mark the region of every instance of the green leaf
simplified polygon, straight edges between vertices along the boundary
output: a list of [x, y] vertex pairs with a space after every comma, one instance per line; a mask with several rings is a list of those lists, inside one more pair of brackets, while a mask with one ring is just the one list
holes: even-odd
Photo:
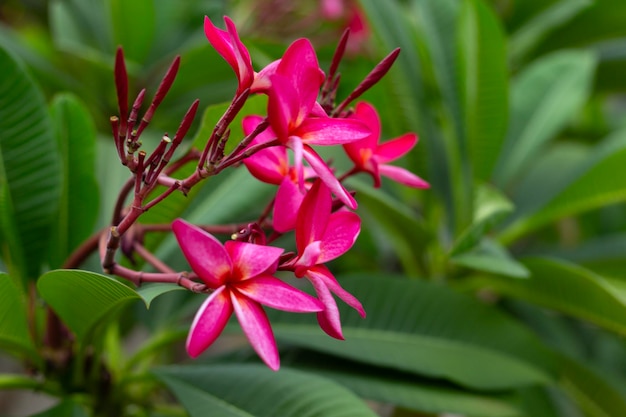
[[[448, 413], [472, 416], [491, 417], [521, 416], [517, 406], [518, 398], [510, 392], [490, 393], [470, 391], [439, 380], [420, 378], [413, 375], [365, 365], [314, 353], [300, 350], [299, 353], [288, 352], [289, 367], [296, 367], [335, 380], [363, 398], [412, 410], [435, 414]], [[293, 358], [297, 354], [295, 363]]]
[[115, 43], [123, 47], [125, 56], [137, 62], [141, 62], [145, 60], [152, 48], [155, 35], [155, 0], [135, 0], [131, 1], [117, 0], [110, 0], [110, 4], [114, 39]]
[[75, 270], [55, 270], [44, 274], [37, 283], [37, 287], [42, 297], [59, 316], [80, 341], [85, 341], [98, 325], [115, 318], [115, 313], [130, 302], [140, 299], [137, 292], [113, 278], [87, 271]]
[[474, 177], [483, 180], [488, 179], [492, 173], [505, 136], [508, 116], [508, 75], [504, 35], [497, 16], [482, 0], [465, 0], [461, 11], [459, 37], [461, 67], [459, 76], [464, 96], [464, 110], [467, 141], [460, 151], [462, 155], [470, 155]]
[[148, 283], [140, 286], [137, 291], [138, 295], [141, 297], [148, 308], [154, 299], [163, 294], [173, 291], [179, 290], [183, 290], [184, 288], [180, 286], [172, 284], [164, 283]]
[[0, 348], [17, 355], [31, 358], [35, 363], [39, 362], [38, 356], [34, 349], [32, 341], [28, 331], [29, 327], [27, 318], [26, 307], [24, 296], [19, 289], [8, 275], [4, 273], [0, 273]]
[[609, 417], [626, 415], [626, 400], [619, 390], [610, 379], [606, 378], [602, 373], [592, 368], [583, 362], [569, 358], [563, 355], [560, 359], [562, 364], [562, 374], [561, 384], [568, 393], [575, 399], [587, 416], [592, 417]]
[[235, 364], [234, 365], [184, 366], [173, 366], [158, 368], [155, 373], [172, 391], [184, 406], [191, 417], [205, 417], [209, 409], [212, 417], [307, 417], [320, 416], [329, 417], [352, 416], [375, 417], [376, 415], [369, 407], [348, 390], [330, 380], [305, 372], [288, 369], [273, 372], [262, 365], [249, 364], [245, 365]]
[[49, 409], [40, 413], [30, 416], [33, 417], [89, 417], [90, 414], [87, 411], [84, 406], [78, 404], [70, 399], [63, 399], [60, 403]]
[[[500, 237], [502, 241], [509, 242], [514, 240], [520, 236], [561, 217], [574, 215], [586, 211], [626, 200], [626, 177], [614, 173], [620, 172], [626, 163], [626, 130], [621, 130], [613, 134], [594, 149], [588, 153], [587, 157], [576, 167], [563, 177], [562, 181], [552, 188], [553, 193], [550, 200], [534, 202], [531, 207], [535, 212], [522, 211], [517, 214], [514, 222], [507, 227]], [[554, 171], [560, 170], [559, 166], [553, 166]], [[547, 193], [543, 193], [543, 197], [550, 198]], [[537, 207], [540, 203], [546, 204], [542, 207]], [[527, 199], [532, 200], [533, 196], [529, 195]]]
[[353, 310], [339, 302], [345, 339], [341, 341], [328, 337], [321, 331], [310, 315], [299, 315], [280, 313], [273, 315], [272, 324], [278, 339], [352, 360], [434, 378], [442, 378], [467, 387], [479, 389], [503, 389], [550, 382], [553, 369], [551, 356], [534, 336], [519, 324], [492, 307], [485, 305], [470, 297], [454, 292], [448, 288], [417, 280], [402, 280], [384, 276], [358, 275], [339, 279], [344, 288], [363, 302], [368, 315], [364, 320]]
[[519, 62], [546, 37], [557, 28], [568, 22], [580, 12], [592, 5], [592, 0], [562, 0], [548, 6], [541, 12], [525, 23], [510, 36], [508, 44], [508, 48], [510, 60], [514, 62]]
[[50, 118], [47, 112], [43, 96], [26, 71], [24, 67], [5, 51], [0, 48], [0, 72], [2, 76], [0, 83], [0, 253], [12, 276], [22, 279], [34, 278], [38, 276], [46, 255], [49, 231], [57, 209], [61, 186], [59, 156], [55, 143]]
[[419, 260], [432, 237], [431, 233], [416, 213], [407, 205], [397, 200], [388, 194], [354, 179], [350, 179], [349, 186], [358, 192], [359, 212], [362, 216], [371, 216], [372, 221], [377, 223], [388, 236], [388, 244], [392, 245], [397, 256], [402, 264], [404, 271], [409, 275], [417, 275], [424, 269]]
[[558, 260], [541, 258], [530, 258], [523, 261], [524, 266], [530, 271], [530, 278], [523, 280], [513, 280], [494, 277], [483, 277], [477, 282], [482, 286], [486, 286], [502, 294], [517, 298], [565, 313], [594, 323], [612, 331], [622, 334], [626, 334], [626, 288], [617, 286], [605, 278], [577, 265]]
[[596, 63], [594, 56], [590, 52], [580, 51], [559, 51], [539, 59], [527, 68], [514, 80], [511, 93], [511, 104], [510, 122], [503, 150], [492, 178], [498, 185], [507, 185], [523, 174], [525, 168], [534, 161], [546, 144], [558, 134], [581, 108], [590, 94]]
[[455, 243], [451, 251], [452, 256], [466, 251], [474, 247], [491, 228], [512, 212], [514, 207], [509, 200], [496, 189], [486, 184], [477, 187], [474, 193], [473, 214], [472, 223], [461, 235]]
[[452, 257], [451, 260], [454, 264], [464, 266], [473, 269], [518, 278], [527, 278], [529, 275], [529, 271], [512, 257], [503, 246], [492, 240], [484, 237], [480, 242], [479, 245], [471, 250], [461, 253]]
[[89, 113], [83, 104], [75, 96], [68, 94], [63, 94], [56, 97], [51, 106], [51, 111], [62, 161], [63, 173], [63, 184], [59, 210], [52, 231], [49, 258], [51, 268], [58, 268], [62, 266], [65, 260], [93, 231], [94, 225], [98, 215], [99, 201], [99, 194], [97, 181], [95, 176], [96, 130]]

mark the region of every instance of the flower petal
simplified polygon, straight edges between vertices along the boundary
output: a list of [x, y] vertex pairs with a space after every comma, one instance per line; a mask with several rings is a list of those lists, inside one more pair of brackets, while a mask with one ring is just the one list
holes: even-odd
[[270, 324], [266, 314], [261, 305], [234, 290], [231, 294], [231, 300], [235, 312], [243, 331], [253, 348], [268, 367], [275, 371], [279, 369], [280, 363], [276, 344]]
[[219, 241], [212, 235], [196, 226], [189, 223], [181, 219], [175, 219], [172, 224], [172, 229], [184, 255], [193, 270], [205, 284], [211, 288], [216, 288], [220, 286], [229, 278], [232, 268], [231, 260], [227, 252]]
[[341, 184], [329, 167], [313, 149], [309, 146], [303, 146], [303, 154], [305, 159], [318, 176], [321, 181], [331, 190], [334, 195], [348, 207], [353, 210], [357, 208], [357, 203], [356, 201]]
[[193, 321], [187, 338], [186, 347], [187, 351], [190, 356], [195, 358], [210, 346], [219, 336], [225, 327], [233, 311], [228, 290], [223, 286], [215, 290], [204, 302], [198, 311]]
[[359, 102], [355, 107], [355, 111], [352, 117], [362, 121], [367, 126], [371, 133], [371, 135], [367, 138], [367, 142], [363, 143], [362, 146], [373, 149], [375, 149], [381, 137], [381, 124], [379, 115], [374, 106], [366, 102]]
[[332, 199], [330, 191], [324, 183], [318, 179], [315, 182], [304, 198], [299, 210], [296, 223], [296, 245], [299, 253], [302, 254], [306, 248], [310, 243], [321, 239], [325, 231], [332, 207]]
[[309, 117], [304, 120], [292, 134], [302, 138], [303, 143], [321, 145], [338, 145], [353, 142], [365, 138], [370, 134], [370, 130], [361, 121], [354, 119], [344, 119], [325, 117]]
[[290, 135], [290, 131], [296, 127], [295, 123], [300, 109], [300, 103], [298, 95], [291, 82], [288, 78], [279, 74], [274, 74], [271, 78], [271, 85], [268, 91], [268, 120], [277, 137], [282, 143], [286, 143]]
[[324, 307], [320, 301], [310, 295], [303, 292], [287, 284], [274, 276], [266, 275], [262, 275], [252, 279], [246, 280], [237, 284], [236, 289], [251, 299], [269, 307], [280, 310], [299, 313], [316, 312], [322, 311]]
[[295, 228], [297, 216], [298, 212], [304, 198], [304, 194], [300, 190], [289, 177], [285, 177], [280, 185], [276, 194], [273, 211], [273, 226], [276, 231], [280, 233], [285, 233]]
[[414, 174], [403, 168], [385, 164], [380, 164], [378, 167], [380, 176], [381, 175], [387, 176], [395, 181], [413, 188], [417, 188], [426, 189], [430, 187], [429, 183]]
[[280, 59], [272, 62], [265, 67], [255, 75], [254, 80], [251, 86], [251, 93], [267, 93], [271, 84], [271, 77], [276, 73], [276, 69], [281, 61]]
[[284, 249], [275, 247], [255, 244], [235, 241], [226, 241], [225, 248], [232, 260], [233, 264], [233, 270], [232, 275], [233, 281], [243, 280], [251, 278], [263, 273], [273, 273], [277, 266], [278, 261]]
[[375, 152], [377, 161], [382, 164], [388, 162], [398, 159], [410, 151], [416, 144], [418, 140], [417, 136], [413, 133], [408, 133], [379, 145]]
[[307, 273], [307, 277], [315, 277], [321, 280], [328, 289], [348, 305], [356, 310], [361, 317], [365, 318], [366, 314], [362, 305], [358, 299], [341, 287], [336, 279], [328, 269], [328, 268], [323, 265], [318, 265], [310, 269]]
[[332, 337], [341, 340], [345, 340], [342, 331], [340, 317], [338, 308], [335, 300], [327, 286], [325, 284], [323, 279], [318, 274], [312, 273], [314, 274], [307, 274], [307, 277], [313, 286], [319, 299], [324, 304], [324, 311], [317, 313], [318, 322], [323, 331]]
[[360, 231], [360, 226], [361, 222], [359, 217], [356, 213], [345, 211], [342, 211], [331, 214], [330, 218], [323, 237], [321, 241], [320, 255], [316, 263], [325, 263], [340, 256], [349, 250], [353, 245]]

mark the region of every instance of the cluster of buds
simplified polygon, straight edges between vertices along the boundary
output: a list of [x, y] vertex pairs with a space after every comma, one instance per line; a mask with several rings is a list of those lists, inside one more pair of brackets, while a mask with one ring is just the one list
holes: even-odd
[[[271, 369], [279, 369], [279, 357], [272, 330], [263, 306], [298, 313], [315, 312], [321, 328], [331, 337], [343, 339], [342, 330], [335, 295], [364, 316], [362, 304], [340, 285], [325, 264], [347, 252], [356, 241], [361, 225], [354, 196], [342, 183], [348, 177], [363, 171], [370, 174], [378, 188], [381, 174], [411, 187], [426, 188], [429, 184], [407, 170], [387, 164], [408, 152], [417, 143], [417, 137], [411, 133], [379, 145], [381, 129], [379, 117], [371, 104], [360, 102], [352, 110], [348, 106], [387, 73], [400, 51], [395, 50], [378, 64], [357, 88], [339, 105], [334, 104], [340, 77], [337, 70], [346, 47], [348, 32], [342, 36], [327, 76], [320, 68], [315, 51], [308, 39], [295, 40], [281, 58], [255, 73], [248, 51], [231, 20], [225, 16], [226, 30], [219, 29], [206, 17], [204, 27], [208, 41], [233, 69], [238, 79], [236, 94], [229, 107], [217, 124], [203, 149], [191, 149], [176, 161], [170, 161], [190, 126], [198, 106], [197, 100], [191, 105], [172, 140], [166, 135], [150, 156], [141, 150], [140, 136], [173, 82], [180, 61], [176, 59], [165, 76], [151, 104], [136, 129], [136, 119], [144, 97], [142, 90], [129, 112], [127, 78], [122, 52], [118, 52], [115, 71], [120, 115], [128, 115], [128, 119], [111, 118], [119, 159], [132, 172], [132, 177], [121, 192], [110, 229], [101, 239], [100, 252], [104, 270], [140, 285], [145, 282], [169, 282], [209, 295], [196, 315], [187, 339], [187, 352], [194, 358], [206, 349], [219, 337], [233, 311], [254, 350]], [[176, 272], [142, 247], [137, 219], [146, 211], [177, 190], [186, 193], [201, 180], [242, 162], [256, 179], [277, 186], [276, 194], [258, 219], [227, 227], [216, 225], [193, 225], [179, 218], [166, 227], [172, 230], [193, 272]], [[251, 94], [266, 94], [268, 114], [243, 117], [244, 137], [225, 155], [226, 141], [230, 140], [229, 127]], [[341, 145], [354, 164], [353, 168], [339, 176], [312, 146]], [[115, 254], [120, 245], [125, 253], [136, 252], [158, 272], [134, 271], [115, 262]], [[316, 298], [289, 285], [275, 275], [279, 272], [307, 279], [312, 285]], [[294, 235], [296, 252], [289, 252], [274, 245], [277, 238], [286, 234]], [[182, 180], [173, 177], [182, 166], [193, 161], [197, 165], [194, 173]], [[213, 235], [227, 232], [232, 238], [223, 243]], [[124, 202], [134, 192], [131, 205], [124, 209]]]

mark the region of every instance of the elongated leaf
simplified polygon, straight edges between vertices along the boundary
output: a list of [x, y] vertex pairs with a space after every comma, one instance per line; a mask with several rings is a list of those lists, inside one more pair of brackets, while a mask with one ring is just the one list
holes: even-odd
[[562, 356], [561, 360], [563, 371], [563, 378], [561, 382], [563, 386], [586, 413], [586, 415], [593, 417], [608, 417], [626, 415], [626, 399], [612, 381], [596, 370], [584, 363], [564, 356]]
[[454, 264], [464, 266], [469, 268], [517, 278], [525, 278], [529, 276], [529, 271], [509, 254], [506, 249], [491, 239], [484, 238], [479, 245], [471, 250], [461, 253], [452, 257], [451, 260]]
[[155, 34], [155, 0], [137, 0], [133, 1], [111, 0], [110, 3], [114, 40], [115, 43], [122, 46], [127, 57], [138, 62], [143, 61], [150, 52], [153, 42]]
[[[620, 171], [626, 162], [626, 131], [622, 130], [613, 134], [588, 154], [586, 158], [557, 184], [552, 188], [553, 194], [541, 193], [544, 198], [551, 200], [532, 202], [529, 206], [538, 211], [531, 213], [523, 211], [517, 213], [516, 220], [503, 233], [501, 238], [505, 241], [511, 241], [523, 234], [563, 216], [574, 215], [588, 210], [626, 200], [626, 177], [614, 174]], [[528, 195], [527, 200], [534, 198]], [[539, 209], [541, 203], [546, 204]], [[555, 166], [553, 170], [560, 169]]]
[[32, 341], [29, 335], [25, 301], [24, 296], [15, 284], [7, 274], [0, 273], [0, 347], [7, 351], [23, 357], [37, 358]]
[[45, 258], [49, 230], [57, 209], [61, 186], [59, 156], [54, 140], [51, 122], [42, 95], [22, 65], [16, 61], [4, 50], [0, 49], [0, 72], [3, 76], [0, 80], [0, 252], [13, 277], [23, 279], [36, 277]]
[[263, 365], [245, 365], [175, 366], [159, 368], [154, 372], [173, 392], [185, 407], [191, 417], [205, 417], [208, 409], [213, 417], [311, 417], [315, 416], [334, 417], [344, 416], [365, 417], [375, 417], [376, 414], [348, 390], [330, 380], [305, 372], [287, 369], [274, 373]]
[[522, 173], [524, 168], [539, 154], [546, 144], [557, 135], [580, 109], [589, 96], [595, 68], [595, 57], [586, 51], [560, 51], [542, 58], [524, 70], [514, 81], [511, 93], [511, 116], [505, 143], [492, 179], [499, 185], [508, 185]]
[[289, 366], [315, 373], [334, 380], [345, 386], [363, 398], [412, 410], [436, 414], [441, 413], [456, 413], [468, 416], [494, 417], [521, 416], [517, 404], [519, 400], [515, 394], [507, 392], [497, 393], [474, 392], [437, 380], [422, 378], [407, 374], [369, 366], [328, 356], [300, 350], [299, 353], [289, 352]]
[[84, 341], [97, 326], [107, 320], [115, 319], [115, 312], [128, 303], [140, 299], [136, 291], [112, 278], [87, 271], [75, 270], [55, 270], [44, 274], [37, 283], [37, 287], [43, 299], [50, 305], [63, 321], [75, 334], [80, 341]]
[[508, 114], [508, 73], [506, 63], [505, 43], [502, 29], [494, 12], [481, 0], [465, 0], [462, 7], [459, 33], [460, 41], [461, 66], [460, 81], [464, 94], [464, 111], [467, 134], [467, 142], [461, 150], [461, 155], [470, 155], [474, 177], [483, 180], [489, 178], [495, 165], [505, 136]]
[[340, 280], [341, 284], [362, 302], [369, 317], [364, 320], [354, 311], [340, 304], [345, 341], [337, 341], [322, 333], [310, 315], [277, 314], [272, 322], [277, 338], [313, 349], [358, 361], [430, 377], [443, 378], [467, 387], [482, 389], [503, 389], [547, 382], [551, 379], [552, 367], [550, 355], [532, 335], [517, 323], [494, 309], [444, 287], [436, 286], [422, 281], [394, 279], [387, 276], [358, 275]]
[[468, 250], [475, 246], [490, 229], [504, 218], [505, 216], [513, 211], [513, 206], [509, 200], [496, 189], [485, 184], [477, 187], [474, 193], [473, 214], [472, 223], [463, 233], [455, 243], [451, 251], [452, 256]]
[[143, 284], [137, 291], [138, 295], [143, 299], [145, 303], [148, 308], [154, 299], [161, 295], [172, 291], [183, 290], [184, 288], [180, 286], [172, 284], [164, 283], [150, 283], [148, 284]]
[[508, 45], [509, 55], [511, 61], [518, 62], [522, 59], [545, 38], [558, 27], [566, 23], [582, 11], [592, 5], [592, 0], [561, 0], [551, 5], [516, 30], [510, 37]]
[[481, 283], [503, 294], [563, 312], [585, 320], [590, 321], [615, 332], [626, 335], [626, 288], [616, 286], [606, 279], [582, 267], [563, 261], [541, 258], [530, 258], [522, 262], [531, 273], [529, 279], [521, 280], [513, 280], [494, 277], [484, 278]]
[[350, 188], [356, 190], [359, 203], [359, 213], [365, 216], [369, 215], [381, 227], [388, 237], [386, 244], [392, 245], [397, 256], [402, 263], [404, 271], [409, 275], [417, 275], [423, 270], [420, 262], [420, 258], [427, 244], [432, 237], [430, 232], [419, 217], [406, 205], [385, 193], [361, 182], [351, 179], [349, 183]]
[[84, 406], [75, 402], [70, 399], [65, 399], [58, 404], [51, 408], [45, 411], [36, 414], [30, 417], [88, 417], [89, 415], [87, 411]]
[[49, 256], [49, 260], [51, 268], [57, 268], [62, 266], [65, 260], [93, 231], [94, 225], [98, 215], [99, 201], [98, 186], [95, 175], [95, 162], [96, 130], [89, 113], [82, 103], [74, 96], [67, 94], [56, 96], [51, 109], [61, 155], [63, 171], [63, 184], [59, 210], [53, 228]]

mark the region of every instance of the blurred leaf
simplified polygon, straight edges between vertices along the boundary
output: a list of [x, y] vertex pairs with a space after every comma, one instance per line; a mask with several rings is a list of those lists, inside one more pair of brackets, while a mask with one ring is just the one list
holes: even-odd
[[96, 131], [90, 115], [82, 102], [74, 96], [69, 94], [62, 94], [57, 96], [51, 105], [51, 111], [61, 157], [63, 170], [63, 184], [59, 210], [53, 225], [49, 256], [50, 268], [58, 268], [62, 266], [65, 260], [93, 231], [94, 225], [98, 215], [99, 201], [98, 185], [95, 176]]
[[41, 93], [22, 65], [16, 61], [5, 51], [0, 48], [0, 72], [2, 76], [0, 83], [0, 253], [13, 278], [25, 279], [37, 277], [46, 256], [46, 249], [50, 227], [57, 209], [61, 185], [59, 155], [52, 133], [52, 125]]
[[37, 287], [42, 297], [59, 316], [80, 341], [84, 342], [88, 337], [93, 336], [93, 332], [97, 325], [115, 319], [115, 314], [122, 307], [133, 301], [140, 299], [136, 291], [112, 278], [87, 271], [75, 270], [55, 270], [44, 274], [37, 283]]
[[508, 185], [519, 176], [523, 174], [524, 170], [538, 155], [549, 141], [556, 136], [582, 107], [590, 94], [595, 67], [595, 57], [586, 51], [561, 51], [539, 59], [528, 67], [514, 80], [511, 95], [511, 117], [505, 143], [492, 179], [499, 185]]
[[0, 273], [0, 348], [21, 357], [27, 357], [35, 363], [40, 361], [33, 345], [28, 329], [29, 329], [24, 296], [15, 284], [7, 274]]
[[510, 201], [505, 197], [496, 189], [486, 184], [477, 186], [474, 193], [473, 214], [472, 223], [462, 234], [455, 243], [451, 251], [451, 255], [456, 255], [474, 247], [488, 231], [508, 214], [512, 212], [514, 208]]
[[544, 258], [529, 258], [522, 262], [530, 272], [530, 278], [523, 280], [513, 280], [495, 277], [484, 277], [478, 280], [479, 286], [486, 286], [498, 292], [511, 297], [517, 298], [549, 308], [557, 310], [581, 319], [590, 321], [603, 327], [623, 335], [626, 334], [626, 288], [614, 285], [607, 279], [579, 266], [563, 261]]
[[110, 16], [106, 3], [98, 0], [51, 0], [49, 4], [49, 15], [51, 32], [56, 45], [61, 50], [83, 56], [88, 55], [93, 57], [114, 53], [110, 30]]
[[155, 33], [155, 0], [135, 0], [131, 1], [117, 0], [110, 0], [110, 4], [114, 42], [123, 47], [125, 56], [137, 62], [141, 63], [148, 55], [153, 45]]
[[277, 339], [356, 361], [434, 378], [442, 378], [463, 386], [478, 389], [506, 389], [535, 384], [544, 384], [550, 381], [554, 370], [551, 355], [529, 331], [494, 308], [444, 287], [417, 280], [405, 280], [363, 274], [339, 279], [344, 288], [362, 301], [369, 318], [363, 319], [353, 310], [340, 303], [345, 340], [341, 341], [330, 338], [321, 331], [310, 315], [298, 315], [272, 312], [272, 323]]
[[495, 417], [520, 416], [520, 411], [517, 406], [519, 400], [516, 395], [508, 392], [491, 393], [470, 391], [440, 380], [421, 378], [408, 374], [352, 362], [319, 354], [306, 350], [296, 353], [288, 352], [288, 366], [295, 367], [335, 380], [363, 398], [412, 410], [436, 414], [441, 413], [463, 414], [468, 416]]
[[516, 63], [521, 61], [525, 56], [553, 31], [558, 27], [568, 22], [579, 13], [593, 4], [593, 0], [562, 0], [558, 2], [550, 5], [519, 28], [510, 36], [508, 44], [509, 57], [511, 61]]
[[453, 256], [451, 260], [454, 264], [464, 266], [473, 269], [518, 278], [525, 278], [529, 276], [529, 271], [509, 254], [506, 249], [496, 242], [487, 238], [483, 238], [480, 242], [478, 246], [470, 250]]
[[352, 189], [356, 190], [359, 203], [359, 213], [369, 213], [373, 221], [379, 224], [388, 237], [388, 244], [392, 245], [398, 257], [402, 263], [403, 269], [408, 275], [418, 275], [423, 269], [420, 260], [428, 242], [432, 239], [431, 233], [416, 213], [407, 205], [397, 200], [390, 195], [354, 179], [350, 179], [349, 184]]
[[464, 0], [461, 12], [459, 27], [459, 37], [461, 69], [459, 75], [464, 98], [464, 111], [467, 141], [459, 151], [463, 157], [470, 157], [474, 177], [483, 180], [488, 179], [493, 170], [505, 136], [508, 114], [508, 73], [506, 61], [505, 41], [503, 32], [496, 15], [482, 0]]
[[173, 291], [180, 290], [184, 290], [184, 288], [180, 286], [172, 284], [166, 283], [148, 283], [140, 286], [137, 291], [138, 295], [142, 298], [145, 303], [147, 308], [149, 308], [153, 300], [159, 296], [166, 293]]
[[348, 390], [330, 380], [305, 372], [288, 369], [283, 369], [279, 372], [273, 372], [262, 365], [250, 364], [246, 365], [234, 364], [235, 365], [183, 366], [172, 366], [159, 368], [153, 372], [169, 387], [184, 406], [191, 417], [205, 417], [208, 409], [213, 417], [277, 417], [307, 417], [320, 416], [329, 417], [352, 416], [375, 417], [376, 415], [369, 407]]
[[33, 417], [88, 417], [89, 415], [87, 411], [83, 406], [78, 404], [70, 399], [63, 399], [60, 403], [49, 409], [40, 413], [30, 416]]
[[626, 415], [626, 398], [620, 394], [619, 389], [607, 378], [601, 373], [591, 368], [586, 363], [569, 358], [564, 355], [560, 358], [562, 365], [563, 378], [562, 376], [561, 384], [577, 402], [584, 411], [586, 416], [593, 417], [609, 417]]
[[[626, 200], [626, 177], [614, 174], [621, 171], [626, 163], [626, 130], [616, 132], [593, 149], [581, 163], [563, 176], [562, 181], [552, 188], [550, 193], [541, 193], [549, 201], [538, 201], [546, 205], [539, 208], [535, 201], [531, 207], [535, 212], [520, 211], [516, 214], [514, 222], [508, 226], [501, 236], [502, 241], [509, 242], [530, 231], [561, 217], [577, 214], [591, 209]], [[531, 200], [538, 197], [532, 194], [525, 197]], [[559, 166], [554, 166], [552, 170], [560, 170]]]

